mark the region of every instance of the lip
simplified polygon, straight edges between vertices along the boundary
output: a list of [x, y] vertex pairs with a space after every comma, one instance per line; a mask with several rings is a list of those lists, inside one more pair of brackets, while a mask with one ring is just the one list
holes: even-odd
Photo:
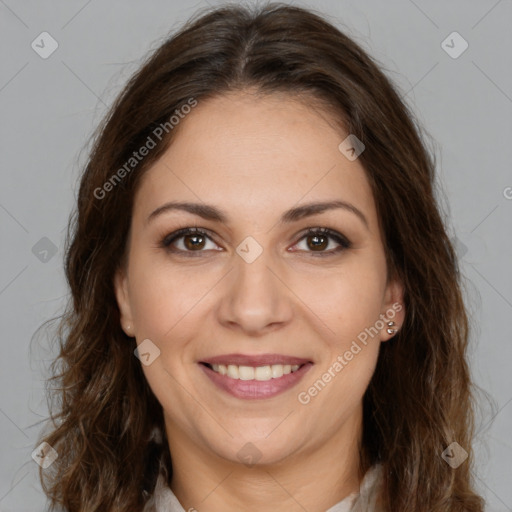
[[311, 362], [310, 360], [296, 357], [279, 354], [263, 354], [255, 355], [233, 354], [224, 354], [199, 361], [202, 363], [207, 363], [211, 365], [216, 364], [244, 366], [250, 366], [254, 367], [281, 364], [284, 365], [302, 365]]
[[[303, 363], [297, 362], [292, 364], [302, 364], [302, 366], [296, 371], [275, 379], [273, 378], [267, 381], [233, 379], [225, 375], [222, 375], [214, 371], [203, 363], [199, 363], [199, 366], [211, 381], [220, 389], [239, 399], [249, 400], [270, 398], [285, 392], [293, 387], [300, 381], [313, 365], [313, 363], [306, 360], [301, 360], [307, 362]], [[289, 358], [295, 361], [300, 360], [297, 358]], [[264, 366], [265, 364], [258, 364], [258, 366]], [[211, 363], [214, 364], [226, 364], [224, 363]], [[279, 362], [270, 364], [281, 364]]]

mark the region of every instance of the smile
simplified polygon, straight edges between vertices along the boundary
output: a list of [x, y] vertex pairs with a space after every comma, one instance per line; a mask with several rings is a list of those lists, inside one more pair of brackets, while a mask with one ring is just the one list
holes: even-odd
[[215, 372], [233, 379], [240, 380], [248, 380], [267, 381], [272, 379], [276, 379], [296, 371], [300, 368], [301, 365], [284, 365], [280, 364], [261, 366], [256, 367], [237, 365], [232, 365], [214, 364], [209, 366]]
[[296, 386], [313, 365], [312, 362], [290, 365], [276, 364], [252, 367], [241, 365], [210, 364], [202, 362], [198, 365], [206, 375], [209, 381], [217, 389], [239, 399], [249, 400], [258, 399], [268, 399], [285, 392]]

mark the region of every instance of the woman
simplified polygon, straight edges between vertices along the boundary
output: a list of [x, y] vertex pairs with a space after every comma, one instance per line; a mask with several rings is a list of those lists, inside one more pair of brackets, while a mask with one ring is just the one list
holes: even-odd
[[63, 320], [61, 353], [55, 364], [60, 399], [53, 430], [41, 439], [59, 455], [40, 475], [51, 504], [71, 511], [231, 511], [248, 510], [369, 511], [483, 511], [482, 499], [472, 490], [472, 390], [466, 358], [467, 319], [460, 291], [456, 259], [433, 194], [435, 162], [425, 148], [412, 115], [374, 61], [349, 38], [319, 16], [300, 8], [273, 4], [254, 11], [239, 7], [219, 8], [192, 21], [162, 45], [132, 77], [101, 126], [82, 179], [65, 268], [73, 299]]

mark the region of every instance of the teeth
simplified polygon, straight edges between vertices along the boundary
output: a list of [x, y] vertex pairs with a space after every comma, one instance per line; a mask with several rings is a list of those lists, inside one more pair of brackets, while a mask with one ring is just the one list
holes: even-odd
[[216, 372], [222, 375], [226, 375], [232, 379], [245, 380], [250, 380], [267, 381], [273, 378], [279, 378], [292, 372], [297, 371], [300, 367], [300, 365], [270, 365], [257, 367], [230, 365], [212, 364], [212, 369]]
[[227, 368], [227, 376], [232, 378], [235, 379], [239, 379], [239, 367], [234, 365], [228, 365]]

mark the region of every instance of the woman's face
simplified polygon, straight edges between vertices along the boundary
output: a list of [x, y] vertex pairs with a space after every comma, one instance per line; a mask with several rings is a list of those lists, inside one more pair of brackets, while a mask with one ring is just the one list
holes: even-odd
[[[338, 147], [346, 137], [326, 117], [288, 96], [276, 95], [261, 97], [239, 92], [202, 102], [183, 119], [171, 147], [145, 175], [135, 196], [127, 265], [116, 277], [116, 290], [123, 326], [131, 325], [138, 345], [142, 367], [151, 388], [163, 407], [171, 452], [185, 442], [200, 452], [237, 462], [275, 463], [307, 454], [327, 445], [355, 440], [361, 432], [362, 398], [375, 369], [380, 343], [389, 339], [387, 321], [402, 322], [400, 284], [388, 281], [384, 250], [374, 200], [360, 160], [349, 160]], [[194, 233], [171, 235], [183, 228], [199, 229]]]

